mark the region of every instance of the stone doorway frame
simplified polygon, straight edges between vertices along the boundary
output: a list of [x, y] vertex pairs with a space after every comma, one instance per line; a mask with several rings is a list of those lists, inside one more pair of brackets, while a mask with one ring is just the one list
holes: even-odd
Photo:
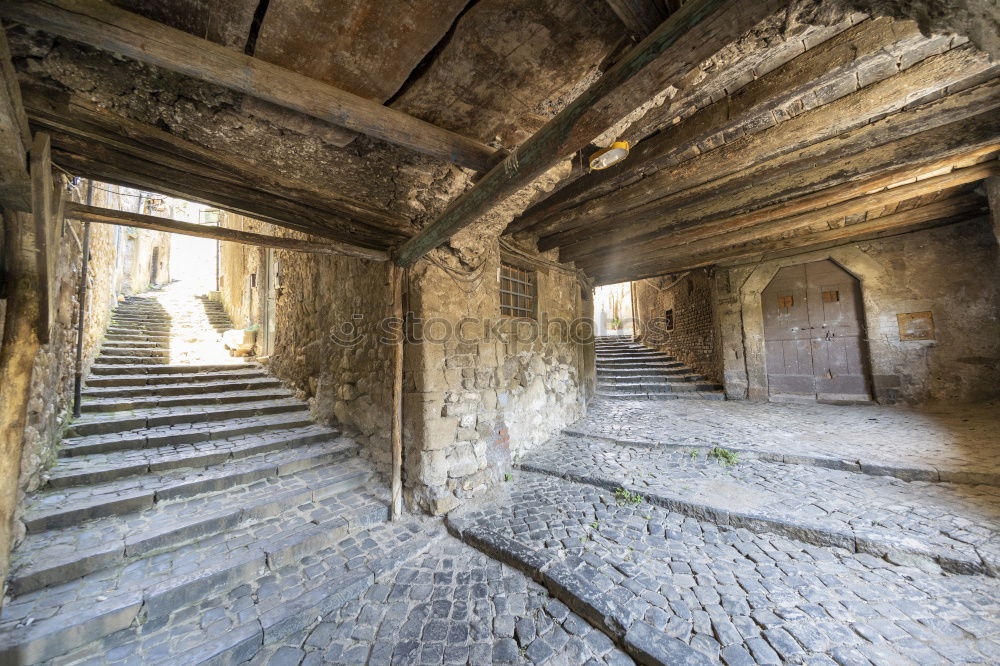
[[866, 347], [869, 380], [873, 401], [882, 403], [877, 378], [879, 374], [889, 374], [879, 364], [880, 353], [887, 345], [879, 317], [874, 314], [880, 311], [879, 303], [872, 297], [873, 290], [867, 288], [870, 283], [889, 279], [888, 274], [884, 266], [870, 257], [855, 245], [850, 245], [769, 260], [756, 267], [741, 286], [739, 295], [743, 329], [743, 343], [747, 381], [747, 399], [757, 401], [769, 401], [769, 389], [765, 365], [764, 346], [764, 323], [761, 305], [761, 294], [780, 269], [788, 266], [825, 260], [831, 260], [859, 281], [862, 312], [861, 321], [867, 334]]

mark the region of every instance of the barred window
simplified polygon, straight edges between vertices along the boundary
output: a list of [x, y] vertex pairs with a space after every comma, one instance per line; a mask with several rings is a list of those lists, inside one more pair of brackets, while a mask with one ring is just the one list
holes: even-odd
[[536, 278], [534, 272], [522, 269], [506, 263], [501, 263], [500, 276], [500, 293], [501, 315], [516, 318], [536, 318]]

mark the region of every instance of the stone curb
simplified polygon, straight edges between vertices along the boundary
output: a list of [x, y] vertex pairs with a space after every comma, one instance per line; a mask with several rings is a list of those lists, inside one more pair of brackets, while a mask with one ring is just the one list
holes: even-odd
[[629, 611], [569, 569], [551, 554], [536, 550], [491, 530], [477, 527], [449, 516], [446, 520], [447, 529], [452, 535], [489, 556], [520, 571], [547, 588], [553, 596], [610, 638], [633, 657], [639, 663], [648, 666], [672, 666], [676, 664], [708, 664], [714, 662], [681, 641], [656, 630], [644, 622], [633, 617]]
[[826, 547], [840, 547], [855, 553], [863, 553], [900, 562], [932, 561], [949, 573], [964, 574], [983, 574], [993, 577], [1000, 577], [1000, 562], [987, 561], [977, 554], [977, 559], [973, 560], [957, 558], [937, 553], [911, 540], [907, 543], [895, 543], [880, 536], [863, 536], [855, 532], [840, 532], [827, 528], [764, 515], [729, 510], [687, 500], [650, 493], [646, 490], [623, 484], [613, 480], [547, 468], [542, 466], [521, 462], [514, 465], [518, 469], [603, 488], [612, 491], [619, 488], [638, 494], [651, 503], [671, 511], [719, 525], [737, 529], [743, 528], [755, 533], [772, 533], [814, 545]]
[[[726, 447], [730, 450], [764, 462], [779, 462], [789, 464], [804, 465], [876, 476], [888, 476], [908, 481], [944, 482], [971, 485], [983, 485], [1000, 486], [1000, 473], [970, 472], [955, 470], [943, 470], [932, 467], [914, 467], [881, 463], [848, 460], [816, 455], [785, 454], [757, 449], [736, 447]], [[562, 429], [563, 435], [600, 440], [618, 445], [652, 449], [665, 449], [685, 451], [697, 450], [705, 453], [713, 448], [706, 445], [684, 445], [656, 442], [615, 438], [572, 429]]]

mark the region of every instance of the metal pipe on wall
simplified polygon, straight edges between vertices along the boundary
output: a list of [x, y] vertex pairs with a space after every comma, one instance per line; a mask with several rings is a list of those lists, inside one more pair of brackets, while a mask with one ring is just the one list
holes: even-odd
[[[75, 369], [73, 411], [74, 417], [79, 417], [81, 412], [82, 377], [83, 369], [83, 350], [86, 304], [86, 299], [89, 265], [89, 252], [91, 224], [88, 220], [84, 225], [84, 232], [82, 246], [81, 274], [78, 292], [78, 324]], [[94, 186], [92, 180], [88, 180], [87, 205], [92, 205]]]

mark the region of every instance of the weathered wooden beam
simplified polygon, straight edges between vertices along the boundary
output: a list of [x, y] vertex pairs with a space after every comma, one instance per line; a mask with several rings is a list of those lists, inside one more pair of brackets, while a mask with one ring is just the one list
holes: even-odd
[[389, 262], [390, 297], [391, 303], [391, 317], [400, 324], [396, 339], [392, 341], [392, 353], [391, 434], [390, 438], [392, 467], [391, 474], [391, 519], [395, 521], [400, 519], [402, 511], [402, 480], [403, 458], [402, 434], [404, 354], [405, 323], [404, 298], [404, 286], [406, 269]]
[[653, 32], [670, 14], [670, 10], [662, 0], [607, 0], [608, 5], [625, 26], [631, 36], [637, 40], [643, 39]]
[[27, 156], [28, 148], [31, 144], [31, 137], [26, 116], [22, 105], [20, 90], [13, 66], [5, 32], [0, 27], [0, 206], [24, 212], [31, 212], [31, 185], [27, 169]]
[[373, 101], [129, 12], [99, 0], [9, 0], [0, 4], [0, 16], [29, 25], [47, 32], [224, 87], [450, 162], [480, 171], [487, 170], [496, 164], [495, 149]]
[[472, 223], [496, 203], [526, 186], [561, 160], [586, 146], [594, 138], [612, 126], [621, 116], [609, 117], [607, 108], [621, 108], [612, 97], [653, 62], [657, 63], [656, 81], [647, 83], [646, 99], [669, 85], [698, 62], [747, 31], [780, 3], [764, 0], [753, 3], [742, 3], [731, 0], [693, 0], [668, 18], [657, 30], [629, 52], [592, 85], [502, 162], [450, 205], [442, 215], [401, 246], [396, 255], [397, 263], [408, 267], [429, 251], [447, 241], [453, 234]]
[[53, 282], [55, 278], [56, 259], [59, 247], [56, 241], [56, 223], [53, 208], [53, 195], [54, 187], [52, 174], [51, 143], [48, 135], [40, 132], [35, 135], [30, 152], [30, 171], [31, 181], [33, 230], [39, 305], [39, 315], [37, 323], [38, 338], [43, 343], [49, 343], [56, 308]]
[[508, 226], [507, 233], [529, 230], [541, 234], [545, 229], [532, 230], [533, 226], [559, 211], [632, 183], [646, 175], [706, 152], [743, 135], [763, 131], [801, 112], [829, 103], [856, 91], [863, 81], [866, 86], [897, 73], [897, 60], [919, 60], [931, 49], [938, 49], [944, 40], [923, 38], [915, 23], [882, 18], [863, 22], [808, 50], [740, 88], [703, 107], [688, 117], [637, 143], [626, 161], [616, 168], [590, 172], [542, 201]]
[[580, 244], [577, 249], [600, 246], [608, 247], [623, 242], [653, 238], [664, 230], [713, 216], [734, 215], [791, 199], [852, 180], [874, 177], [879, 171], [912, 166], [965, 153], [994, 144], [1000, 135], [1000, 121], [995, 109], [1000, 108], [1000, 79], [889, 117], [857, 130], [770, 160], [751, 164], [739, 172], [675, 192], [628, 210], [603, 216], [601, 221], [541, 238], [538, 247], [543, 250]]
[[994, 159], [984, 163], [952, 171], [948, 173], [853, 198], [834, 204], [791, 215], [792, 209], [781, 217], [762, 222], [748, 216], [724, 219], [702, 224], [667, 236], [654, 243], [625, 247], [608, 254], [592, 257], [582, 264], [584, 269], [606, 263], [613, 265], [625, 262], [638, 263], [649, 260], [669, 261], [678, 256], [710, 252], [751, 242], [758, 238], [774, 236], [824, 222], [834, 222], [847, 217], [898, 203], [957, 186], [981, 180], [1000, 173], [1000, 162]]
[[644, 205], [650, 212], [666, 197], [717, 181], [743, 179], [779, 163], [782, 158], [788, 163], [808, 164], [822, 155], [866, 144], [872, 146], [974, 114], [973, 101], [984, 111], [996, 107], [998, 82], [994, 80], [945, 98], [914, 106], [913, 102], [929, 95], [939, 95], [950, 87], [960, 88], [963, 82], [977, 77], [994, 67], [979, 53], [963, 47], [929, 59], [897, 75], [825, 105], [807, 111], [759, 132], [748, 134], [702, 154], [682, 156], [677, 163], [650, 174], [631, 185], [558, 212], [532, 227], [531, 232], [543, 236], [573, 232], [599, 220], [629, 211], [629, 220], [634, 220], [635, 210]]
[[209, 226], [154, 216], [68, 202], [65, 207], [65, 216], [85, 222], [127, 226], [264, 247], [308, 253], [356, 257], [376, 261], [388, 261], [387, 252], [327, 241], [322, 243], [260, 234], [222, 227]]
[[[877, 169], [871, 170], [871, 175], [822, 189], [803, 196], [761, 207], [751, 206], [751, 212], [685, 218], [683, 222], [649, 236], [630, 240], [617, 245], [595, 247], [590, 240], [570, 247], [566, 250], [582, 249], [585, 244], [593, 251], [576, 255], [576, 261], [595, 263], [613, 260], [613, 255], [641, 255], [654, 253], [722, 233], [786, 218], [794, 215], [814, 213], [821, 214], [832, 206], [853, 206], [869, 195], [906, 181], [956, 169], [954, 177], [961, 178], [968, 168], [980, 168], [991, 169], [996, 160], [991, 160], [989, 165], [976, 167], [975, 163], [993, 157], [1000, 149], [1000, 135], [983, 146], [943, 158], [920, 162], [916, 167], [885, 161], [887, 168], [881, 171]], [[896, 194], [882, 193], [891, 196], [898, 194], [897, 188], [891, 191]]]
[[828, 230], [784, 238], [763, 239], [756, 243], [719, 248], [711, 252], [606, 267], [603, 271], [594, 274], [596, 284], [611, 284], [626, 280], [635, 280], [669, 274], [779, 251], [800, 249], [804, 250], [818, 245], [891, 231], [897, 231], [937, 221], [944, 223], [966, 219], [981, 214], [986, 206], [982, 197], [974, 193], [963, 193], [954, 197], [909, 210], [884, 216], [865, 222]]

